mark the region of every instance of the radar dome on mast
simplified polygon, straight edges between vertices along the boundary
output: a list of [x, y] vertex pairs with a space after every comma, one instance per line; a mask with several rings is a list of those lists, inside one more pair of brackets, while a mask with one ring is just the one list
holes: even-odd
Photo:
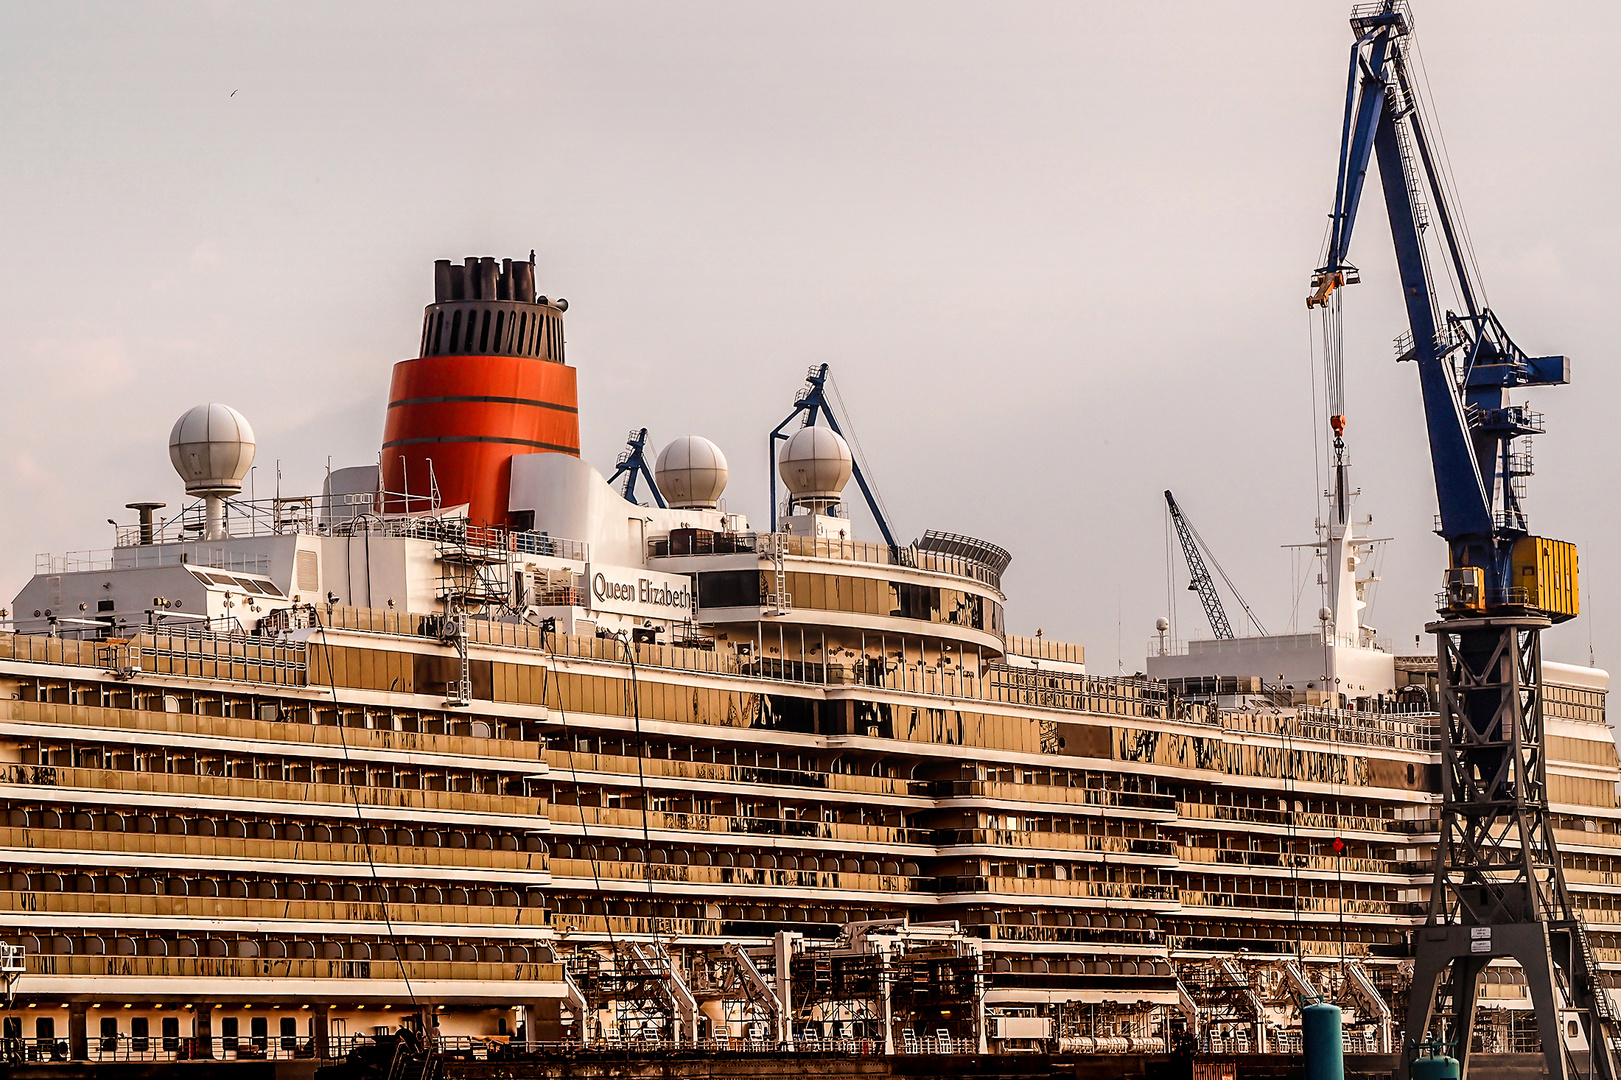
[[841, 499], [843, 489], [853, 474], [853, 455], [846, 441], [828, 427], [808, 426], [795, 433], [784, 446], [778, 461], [778, 471], [790, 493], [790, 503], [819, 511]]
[[718, 446], [706, 438], [689, 435], [676, 438], [661, 451], [655, 465], [655, 478], [658, 488], [672, 508], [715, 508], [726, 486], [729, 474], [726, 458]]
[[219, 402], [193, 407], [179, 418], [172, 429], [169, 444], [171, 462], [184, 483], [188, 494], [205, 498], [205, 539], [221, 539], [224, 535], [223, 498], [241, 493], [243, 480], [252, 466], [256, 447], [255, 436], [246, 418], [236, 410]]

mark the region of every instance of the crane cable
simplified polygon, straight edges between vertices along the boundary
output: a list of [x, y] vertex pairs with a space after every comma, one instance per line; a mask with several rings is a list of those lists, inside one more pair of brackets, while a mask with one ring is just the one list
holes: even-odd
[[1444, 194], [1448, 197], [1463, 245], [1463, 249], [1474, 277], [1474, 283], [1479, 290], [1483, 307], [1489, 308], [1490, 304], [1485, 282], [1480, 269], [1450, 161], [1450, 155], [1435, 107], [1434, 98], [1422, 52], [1415, 34], [1410, 38], [1413, 56], [1421, 79], [1424, 85], [1423, 98], [1424, 108], [1417, 113], [1427, 135], [1433, 135], [1432, 141], [1440, 150], [1441, 179]]
[[875, 478], [867, 466], [867, 459], [856, 432], [854, 423], [833, 376], [829, 370], [826, 381], [832, 391], [840, 413], [845, 421], [846, 439], [852, 446], [874, 500], [887, 522], [893, 519], [879, 489]]
[[[390, 916], [386, 889], [381, 883], [372, 852], [372, 846], [368, 835], [369, 827], [358, 796], [358, 787], [350, 775], [347, 784], [359, 826], [359, 836], [374, 888], [378, 889], [384, 898], [379, 906], [391, 946], [394, 950], [402, 980], [415, 1010], [419, 1013], [421, 1007], [413, 987], [402, 951], [398, 946], [398, 935]], [[351, 758], [344, 727], [340, 701], [333, 672], [332, 648], [327, 639], [327, 628], [317, 614], [316, 625], [324, 655], [326, 682], [333, 701], [335, 726], [338, 732], [346, 774], [350, 774]], [[309, 607], [315, 613], [315, 604]]]
[[[588, 855], [587, 860], [591, 870], [594, 891], [599, 901], [604, 904], [604, 923], [611, 953], [617, 958], [618, 948], [613, 929], [611, 913], [608, 913], [606, 902], [601, 900], [602, 892], [598, 851], [591, 837], [584, 805], [580, 801], [581, 795], [574, 749], [575, 738], [569, 730], [563, 698], [563, 685], [557, 670], [555, 645], [546, 651], [549, 662], [550, 684], [557, 688], [559, 725], [565, 736], [571, 781], [574, 789], [584, 847]], [[580, 1018], [580, 1031], [576, 1034], [583, 1046], [586, 1041], [586, 1018], [584, 1014]], [[543, 691], [542, 701], [548, 696]], [[544, 649], [544, 630], [542, 640]]]
[[1254, 627], [1263, 637], [1268, 633], [1251, 608], [1241, 595], [1231, 579], [1222, 567], [1214, 553], [1185, 514], [1181, 515], [1183, 523], [1241, 606]]

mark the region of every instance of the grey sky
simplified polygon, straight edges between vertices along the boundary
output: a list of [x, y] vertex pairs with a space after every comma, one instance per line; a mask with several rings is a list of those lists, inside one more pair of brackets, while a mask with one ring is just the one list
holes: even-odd
[[[0, 8], [0, 261], [7, 438], [0, 450], [0, 595], [10, 601], [40, 551], [105, 547], [127, 500], [183, 500], [164, 450], [170, 423], [192, 403], [223, 400], [246, 413], [259, 434], [258, 492], [313, 490], [325, 467], [375, 461], [391, 363], [414, 355], [434, 258], [539, 256], [540, 291], [569, 298], [569, 361], [579, 369], [584, 456], [608, 469], [628, 428], [713, 437], [731, 459], [730, 508], [765, 517], [765, 432], [784, 415], [809, 364], [830, 362], [899, 533], [936, 528], [981, 535], [1011, 549], [1009, 626], [1084, 642], [1095, 671], [1136, 670], [1167, 596], [1162, 488], [1172, 488], [1272, 631], [1292, 620], [1290, 543], [1308, 539], [1316, 505], [1306, 288], [1330, 205], [1349, 36], [1344, 2], [1267, 4], [136, 5], [8, 4]], [[1537, 530], [1579, 543], [1589, 617], [1551, 635], [1549, 655], [1585, 663], [1590, 628], [1601, 667], [1621, 648], [1617, 368], [1602, 328], [1613, 304], [1614, 176], [1621, 153], [1621, 7], [1428, 2], [1416, 5], [1419, 42], [1491, 301], [1524, 347], [1572, 356], [1575, 385], [1539, 393], [1551, 433], [1538, 441], [1530, 507]], [[1349, 434], [1364, 511], [1391, 544], [1372, 620], [1407, 652], [1437, 590], [1445, 551], [1429, 531], [1434, 502], [1414, 370], [1395, 366], [1390, 341], [1404, 326], [1378, 191], [1370, 190], [1353, 253], [1365, 280], [1346, 297]], [[1196, 604], [1178, 587], [1183, 636], [1205, 633]], [[1309, 585], [1298, 607], [1303, 626], [1320, 603]]]

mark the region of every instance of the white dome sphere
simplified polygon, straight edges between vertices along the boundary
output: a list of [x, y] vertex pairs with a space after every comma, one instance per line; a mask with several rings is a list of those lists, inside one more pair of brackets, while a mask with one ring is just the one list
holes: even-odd
[[725, 488], [729, 474], [727, 461], [719, 447], [708, 439], [690, 435], [676, 438], [661, 451], [655, 465], [655, 479], [659, 489], [672, 508], [715, 508]]
[[811, 426], [802, 428], [789, 439], [779, 458], [779, 474], [792, 494], [797, 498], [837, 500], [853, 474], [853, 457], [848, 445], [842, 437], [827, 427]]
[[236, 410], [223, 404], [213, 403], [190, 408], [173, 426], [169, 444], [171, 462], [185, 483], [187, 494], [220, 496], [239, 493], [253, 461], [256, 447], [254, 434], [246, 418]]

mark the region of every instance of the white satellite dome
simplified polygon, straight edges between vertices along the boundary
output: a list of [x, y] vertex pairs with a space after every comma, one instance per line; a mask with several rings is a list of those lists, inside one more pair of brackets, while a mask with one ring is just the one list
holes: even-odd
[[837, 501], [853, 473], [853, 457], [847, 442], [828, 427], [810, 426], [801, 429], [790, 438], [779, 456], [779, 474], [796, 501]]
[[175, 423], [170, 436], [169, 449], [172, 464], [184, 482], [188, 494], [200, 496], [222, 496], [238, 494], [253, 462], [256, 447], [254, 434], [246, 418], [233, 408], [218, 403], [193, 407]]
[[659, 489], [671, 507], [712, 509], [716, 506], [726, 486], [729, 474], [726, 458], [718, 446], [706, 438], [689, 435], [676, 438], [661, 451], [655, 465], [655, 479]]

